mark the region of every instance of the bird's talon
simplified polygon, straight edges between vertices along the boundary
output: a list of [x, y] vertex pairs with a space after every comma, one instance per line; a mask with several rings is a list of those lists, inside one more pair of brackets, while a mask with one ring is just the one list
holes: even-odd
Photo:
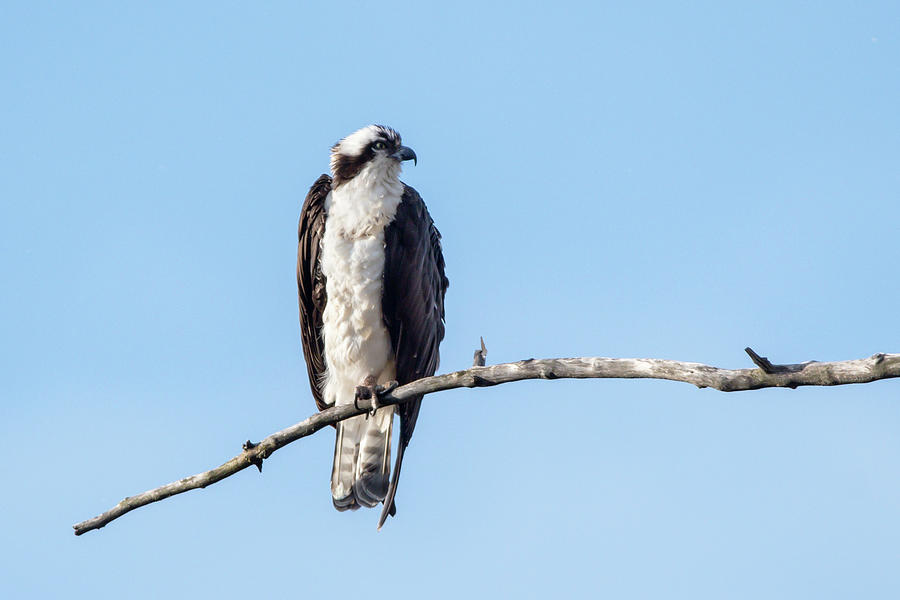
[[359, 404], [359, 400], [371, 400], [371, 407], [366, 411], [366, 417], [374, 415], [376, 410], [378, 409], [378, 404], [377, 400], [379, 392], [378, 389], [381, 386], [369, 385], [362, 385], [356, 387], [354, 398], [354, 406], [359, 410], [364, 410]]
[[399, 387], [399, 383], [395, 380], [391, 380], [383, 385], [376, 386], [376, 392], [379, 397], [389, 393]]
[[367, 400], [372, 398], [372, 391], [370, 387], [364, 386], [357, 386], [355, 390], [354, 399], [354, 405], [357, 410], [363, 410], [359, 404], [359, 400]]

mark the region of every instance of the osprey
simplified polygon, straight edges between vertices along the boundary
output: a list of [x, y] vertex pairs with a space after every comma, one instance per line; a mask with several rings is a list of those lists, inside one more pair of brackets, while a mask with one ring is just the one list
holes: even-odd
[[[399, 180], [402, 161], [416, 160], [415, 151], [402, 145], [400, 135], [391, 128], [372, 124], [351, 134], [331, 147], [331, 176], [323, 174], [313, 183], [300, 214], [297, 274], [302, 344], [312, 393], [319, 410], [354, 402], [358, 396], [394, 380], [401, 385], [434, 374], [439, 362], [439, 345], [444, 335], [444, 297], [448, 284], [438, 232], [419, 193]], [[338, 423], [331, 480], [332, 503], [340, 511], [385, 503], [378, 526], [395, 513], [394, 500], [404, 452], [410, 441], [420, 409], [421, 396], [403, 404], [379, 408], [371, 415], [361, 415]], [[392, 479], [390, 475], [390, 449], [394, 410], [400, 414], [399, 446]]]

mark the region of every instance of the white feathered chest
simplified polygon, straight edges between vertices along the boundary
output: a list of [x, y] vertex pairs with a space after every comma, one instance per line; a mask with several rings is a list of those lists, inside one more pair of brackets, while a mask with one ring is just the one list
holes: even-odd
[[345, 404], [353, 401], [355, 387], [362, 384], [367, 376], [374, 375], [380, 383], [393, 378], [393, 364], [390, 338], [383, 321], [382, 308], [383, 279], [385, 260], [385, 228], [393, 219], [402, 197], [403, 186], [394, 173], [381, 171], [373, 165], [363, 170], [360, 174], [331, 192], [325, 202], [326, 219], [322, 245], [321, 267], [326, 280], [327, 303], [323, 315], [322, 335], [324, 343], [326, 370], [323, 392], [325, 401], [330, 404]]

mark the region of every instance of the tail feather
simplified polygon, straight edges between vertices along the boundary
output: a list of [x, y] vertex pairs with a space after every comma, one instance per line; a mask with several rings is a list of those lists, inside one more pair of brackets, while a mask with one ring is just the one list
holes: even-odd
[[336, 436], [333, 467], [331, 479], [331, 488], [334, 507], [340, 511], [359, 509], [353, 489], [358, 450], [358, 435], [361, 417], [355, 417], [338, 423]]
[[390, 473], [390, 443], [394, 406], [379, 409], [373, 417], [358, 416], [339, 423], [337, 432], [331, 485], [334, 506], [339, 510], [355, 510], [360, 506], [373, 507], [383, 500], [388, 492]]
[[356, 478], [354, 489], [358, 503], [367, 507], [374, 507], [384, 499], [388, 489], [390, 474], [390, 457], [391, 435], [394, 407], [390, 406], [377, 410], [374, 416], [370, 417], [365, 423], [360, 441], [360, 449], [358, 458]]

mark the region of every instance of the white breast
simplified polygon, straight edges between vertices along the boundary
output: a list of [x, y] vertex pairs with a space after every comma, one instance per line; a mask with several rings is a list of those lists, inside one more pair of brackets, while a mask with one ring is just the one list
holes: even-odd
[[326, 279], [327, 304], [324, 311], [322, 332], [325, 350], [326, 372], [323, 391], [325, 401], [330, 404], [345, 404], [353, 401], [354, 389], [372, 374], [381, 383], [394, 377], [390, 338], [382, 319], [382, 298], [385, 255], [385, 227], [392, 221], [401, 200], [402, 186], [394, 173], [386, 172], [372, 164], [352, 179], [330, 193], [325, 204], [327, 216], [322, 244], [321, 266]]

